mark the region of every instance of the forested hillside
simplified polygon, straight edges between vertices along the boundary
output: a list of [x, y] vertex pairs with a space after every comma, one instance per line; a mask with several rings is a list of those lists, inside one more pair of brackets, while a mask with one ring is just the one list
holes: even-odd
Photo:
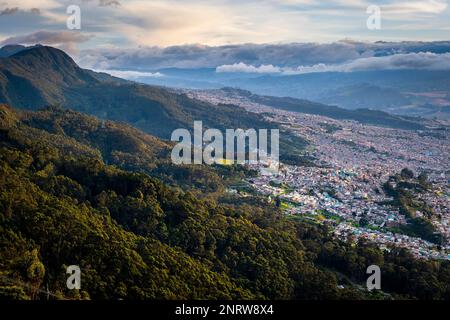
[[[0, 58], [0, 102], [22, 109], [34, 110], [51, 105], [58, 105], [102, 118], [127, 123], [145, 132], [164, 139], [169, 139], [173, 130], [180, 128], [192, 130], [194, 121], [202, 121], [205, 128], [216, 128], [221, 130], [243, 128], [267, 129], [276, 128], [275, 124], [265, 120], [262, 116], [232, 105], [222, 105], [218, 106], [201, 101], [188, 98], [187, 95], [175, 93], [165, 88], [139, 84], [81, 68], [63, 51], [50, 47], [38, 46], [30, 48], [26, 48], [7, 57]], [[299, 155], [306, 144], [305, 140], [284, 131], [280, 138], [281, 158], [287, 162], [302, 163], [306, 161]]]
[[[364, 299], [406, 298], [449, 299], [450, 270], [448, 261], [421, 261], [402, 250], [382, 251], [364, 242], [354, 246], [333, 239], [325, 226], [286, 220], [275, 206], [258, 197], [235, 198], [214, 188], [214, 196], [198, 197], [195, 185], [190, 188], [178, 186], [184, 175], [173, 174], [178, 169], [165, 165], [167, 143], [122, 124], [98, 119], [58, 108], [50, 108], [37, 112], [21, 112], [5, 106], [0, 106], [0, 298], [19, 299], [186, 299]], [[364, 288], [367, 265], [378, 264], [383, 270], [383, 292], [368, 293]], [[82, 271], [82, 290], [69, 291], [66, 287], [66, 269], [67, 265], [79, 265]], [[249, 174], [235, 170], [211, 167], [205, 177], [211, 174], [220, 179], [236, 174]]]

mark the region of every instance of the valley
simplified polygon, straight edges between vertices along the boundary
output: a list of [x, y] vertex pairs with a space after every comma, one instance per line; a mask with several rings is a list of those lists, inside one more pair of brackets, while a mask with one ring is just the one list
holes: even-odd
[[[278, 198], [285, 213], [288, 217], [302, 218], [333, 225], [335, 236], [345, 238], [352, 237], [356, 239], [363, 238], [376, 242], [382, 247], [391, 244], [407, 248], [413, 252], [417, 257], [447, 259], [449, 254], [450, 222], [450, 173], [448, 168], [450, 149], [450, 129], [443, 122], [423, 120], [424, 130], [414, 131], [375, 126], [347, 120], [338, 120], [327, 117], [277, 109], [262, 103], [256, 103], [245, 96], [234, 95], [230, 96], [227, 91], [216, 90], [212, 91], [189, 91], [190, 96], [213, 103], [229, 103], [263, 115], [270, 121], [278, 123], [287, 130], [307, 139], [309, 146], [304, 152], [305, 157], [314, 159], [315, 166], [300, 166], [284, 165], [279, 172], [267, 170], [264, 165], [249, 165], [260, 172], [259, 177], [246, 180], [248, 184], [257, 192], [273, 199]], [[392, 204], [392, 198], [384, 192], [383, 185], [393, 176], [397, 175], [404, 168], [408, 168], [417, 174], [426, 173], [431, 187], [420, 195], [432, 212], [429, 220], [431, 231], [422, 239], [415, 233], [402, 232], [400, 227], [411, 223], [400, 209]], [[443, 236], [437, 240], [432, 236], [435, 232]], [[416, 211], [414, 215], [425, 216], [424, 212]]]
[[[0, 60], [0, 298], [22, 300], [59, 299], [63, 300], [236, 299], [338, 300], [391, 299], [446, 299], [448, 278], [448, 174], [448, 129], [443, 122], [398, 116], [367, 110], [350, 111], [305, 100], [261, 96], [233, 89], [197, 91], [157, 87], [128, 81], [80, 68], [65, 52], [49, 47], [36, 46], [16, 52]], [[263, 164], [239, 165], [176, 165], [169, 160], [174, 143], [167, 140], [174, 128], [190, 129], [195, 120], [202, 120], [205, 128], [280, 129], [280, 172]], [[384, 290], [366, 291], [367, 267], [373, 264], [383, 268]], [[73, 291], [65, 285], [66, 265], [78, 264], [83, 273], [82, 289]], [[425, 280], [415, 283], [416, 276]]]

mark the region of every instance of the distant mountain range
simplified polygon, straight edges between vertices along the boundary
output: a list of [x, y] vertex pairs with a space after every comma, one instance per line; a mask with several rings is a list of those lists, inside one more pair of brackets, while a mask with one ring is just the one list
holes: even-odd
[[142, 77], [135, 80], [150, 84], [199, 89], [218, 89], [222, 87], [235, 87], [251, 91], [257, 94], [276, 96], [287, 96], [330, 104], [349, 109], [368, 108], [402, 115], [445, 118], [450, 118], [450, 71], [404, 70], [390, 70], [347, 72], [320, 72], [291, 75], [248, 73], [241, 72], [223, 73], [216, 72], [215, 68], [189, 69], [178, 69], [177, 68], [152, 70], [165, 75], [161, 77]]
[[[350, 120], [357, 121], [364, 124], [410, 130], [420, 130], [425, 128], [426, 122], [418, 118], [394, 115], [382, 111], [366, 109], [362, 109], [350, 110], [330, 105], [323, 104], [306, 100], [289, 97], [281, 97], [258, 95], [246, 90], [227, 87], [219, 90], [224, 96], [228, 96], [272, 107], [276, 109], [323, 116], [339, 120]], [[211, 90], [213, 94], [217, 90]]]

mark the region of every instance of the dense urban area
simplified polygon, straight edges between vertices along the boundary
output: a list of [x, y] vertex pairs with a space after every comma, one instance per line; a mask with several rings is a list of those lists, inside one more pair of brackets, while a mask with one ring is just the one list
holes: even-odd
[[[448, 259], [450, 231], [449, 181], [450, 177], [449, 162], [450, 146], [448, 124], [430, 120], [425, 130], [403, 130], [362, 124], [356, 121], [336, 120], [326, 117], [282, 110], [248, 100], [244, 97], [219, 90], [187, 91], [191, 97], [217, 104], [232, 104], [253, 112], [264, 114], [267, 118], [308, 141], [304, 156], [314, 159], [314, 165], [303, 166], [280, 164], [276, 166], [262, 162], [251, 164], [251, 168], [258, 170], [258, 176], [246, 180], [244, 184], [231, 188], [230, 192], [246, 197], [251, 191], [268, 197], [268, 201], [276, 201], [288, 217], [294, 219], [306, 219], [332, 226], [336, 237], [351, 240], [362, 238], [372, 241], [388, 251], [391, 245], [407, 248], [417, 257], [426, 258]], [[416, 203], [424, 204], [419, 211], [413, 206], [409, 206], [410, 217], [406, 214], [386, 189], [401, 183], [410, 183], [414, 180], [426, 180], [426, 187], [412, 191]], [[427, 237], [404, 231], [416, 220], [423, 217], [433, 226], [432, 235]], [[434, 236], [439, 235], [437, 242]]]

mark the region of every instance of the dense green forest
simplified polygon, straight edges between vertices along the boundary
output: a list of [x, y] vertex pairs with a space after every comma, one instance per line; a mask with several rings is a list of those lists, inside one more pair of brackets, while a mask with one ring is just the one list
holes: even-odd
[[[229, 181], [253, 173], [237, 167], [174, 167], [167, 161], [168, 143], [143, 133], [122, 123], [104, 121], [69, 110], [50, 108], [36, 112], [18, 111], [5, 106], [0, 106], [0, 298], [7, 299], [359, 299], [449, 299], [450, 265], [448, 261], [415, 260], [406, 250], [382, 251], [368, 243], [345, 243], [333, 238], [327, 227], [284, 218], [276, 207], [260, 197], [237, 198], [222, 192]], [[365, 291], [366, 269], [371, 264], [380, 265], [382, 272], [382, 293]], [[66, 289], [67, 265], [79, 265], [82, 271], [81, 290]]]
[[[436, 215], [431, 208], [417, 196], [430, 188], [430, 184], [425, 173], [423, 173], [415, 177], [413, 172], [405, 167], [400, 173], [390, 177], [388, 181], [383, 186], [385, 193], [393, 198], [390, 204], [399, 208], [399, 212], [406, 217], [408, 223], [395, 228], [393, 231], [416, 237], [418, 237], [441, 246], [444, 242], [444, 237], [438, 232], [430, 221]], [[416, 217], [416, 211], [423, 213], [423, 217]]]

